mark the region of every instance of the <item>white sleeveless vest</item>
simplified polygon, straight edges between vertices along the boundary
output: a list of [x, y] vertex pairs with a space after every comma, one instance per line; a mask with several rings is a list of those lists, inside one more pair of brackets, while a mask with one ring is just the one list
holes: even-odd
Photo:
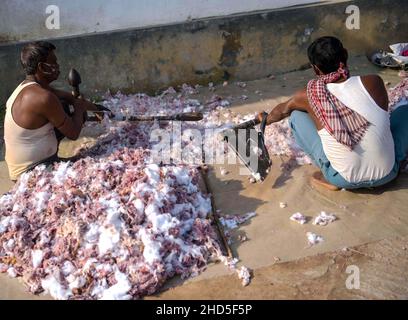
[[357, 146], [351, 151], [346, 147], [338, 142], [323, 128], [318, 133], [321, 138], [324, 151], [333, 168], [340, 173], [341, 176], [350, 183], [354, 183], [378, 180], [388, 175], [394, 166], [395, 160], [394, 141], [391, 133], [390, 124], [389, 113], [378, 106], [366, 89], [363, 84], [360, 77], [352, 77], [342, 83], [333, 83], [327, 85], [328, 90], [349, 108], [366, 118], [370, 124], [363, 138]]

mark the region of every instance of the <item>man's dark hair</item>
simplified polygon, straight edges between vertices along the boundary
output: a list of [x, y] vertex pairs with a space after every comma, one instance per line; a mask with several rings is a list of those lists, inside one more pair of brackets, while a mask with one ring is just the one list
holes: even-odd
[[32, 75], [36, 73], [38, 65], [38, 63], [46, 61], [50, 53], [57, 48], [54, 45], [48, 42], [44, 41], [38, 41], [32, 42], [24, 46], [21, 52], [20, 60], [23, 67], [25, 71], [26, 75]]
[[316, 40], [309, 46], [308, 51], [308, 56], [310, 63], [317, 66], [322, 72], [326, 74], [337, 71], [341, 62], [346, 63], [347, 61], [347, 52], [344, 48], [340, 40], [334, 37], [326, 36], [327, 37], [322, 37]]

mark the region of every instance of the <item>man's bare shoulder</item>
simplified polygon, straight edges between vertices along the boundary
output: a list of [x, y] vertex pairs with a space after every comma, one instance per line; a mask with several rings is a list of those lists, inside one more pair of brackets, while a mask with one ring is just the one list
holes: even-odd
[[38, 85], [33, 85], [26, 88], [23, 93], [22, 100], [22, 104], [29, 108], [33, 108], [38, 111], [42, 110], [50, 105], [54, 105], [54, 104], [58, 103], [58, 98], [51, 92], [45, 89]]
[[371, 96], [380, 107], [385, 110], [388, 110], [388, 96], [383, 79], [378, 75], [372, 74], [373, 75], [368, 75], [362, 76], [360, 77], [363, 84], [366, 89]]
[[366, 75], [360, 76], [361, 79], [364, 85], [366, 84], [371, 85], [379, 85], [383, 86], [384, 84], [384, 82], [380, 75], [374, 74], [369, 74], [371, 75]]

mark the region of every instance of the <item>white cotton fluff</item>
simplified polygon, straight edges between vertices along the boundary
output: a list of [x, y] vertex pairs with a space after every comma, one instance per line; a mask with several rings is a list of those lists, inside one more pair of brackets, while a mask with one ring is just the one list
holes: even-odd
[[234, 229], [238, 227], [238, 225], [243, 223], [255, 216], [257, 214], [254, 212], [250, 212], [243, 215], [229, 216], [225, 217], [221, 217], [220, 220], [221, 224], [229, 229]]
[[27, 191], [27, 183], [30, 176], [29, 172], [25, 172], [20, 176], [19, 181], [18, 187], [15, 195], [24, 194], [25, 191]]
[[4, 233], [7, 229], [11, 221], [11, 217], [9, 216], [8, 216], [4, 218], [0, 221], [0, 234]]
[[158, 191], [157, 189], [152, 192], [153, 193], [153, 197], [155, 205], [161, 208], [162, 206], [163, 208], [163, 203], [166, 198], [166, 194], [165, 194], [159, 190]]
[[224, 176], [228, 174], [228, 171], [224, 168], [220, 168], [220, 173], [223, 177]]
[[330, 223], [334, 222], [338, 218], [334, 215], [328, 214], [326, 212], [322, 211], [319, 216], [317, 216], [313, 222], [314, 225], [318, 225], [325, 226]]
[[123, 225], [123, 221], [121, 219], [121, 211], [119, 207], [119, 205], [116, 201], [117, 206], [109, 208], [108, 211], [108, 213], [105, 222], [105, 224], [111, 225], [115, 227], [118, 231], [118, 232], [122, 229]]
[[184, 220], [182, 224], [180, 226], [180, 235], [184, 235], [192, 229], [194, 223], [194, 219], [187, 219], [189, 220]]
[[99, 227], [99, 240], [98, 244], [99, 254], [102, 255], [106, 254], [109, 251], [113, 251], [115, 247], [116, 247], [120, 240], [121, 231], [123, 227], [123, 222], [120, 217], [121, 213], [120, 203], [115, 199], [113, 194], [112, 199], [108, 200], [102, 198], [98, 201], [106, 207], [107, 215], [103, 226]]
[[122, 273], [117, 269], [115, 271], [115, 278], [117, 282], [117, 283], [107, 289], [103, 291], [102, 295], [101, 300], [127, 300], [131, 299], [131, 296], [127, 294], [128, 292], [131, 288], [131, 286], [126, 275]]
[[241, 224], [252, 218], [256, 216], [256, 212], [250, 212], [246, 213], [243, 217], [240, 217], [240, 224]]
[[120, 241], [120, 234], [116, 229], [114, 226], [101, 226], [99, 229], [99, 237], [98, 246], [99, 254], [102, 255], [106, 254], [108, 251], [112, 251]]
[[32, 250], [31, 252], [32, 260], [32, 264], [34, 269], [39, 267], [43, 259], [43, 251], [41, 250]]
[[17, 212], [23, 208], [17, 203], [16, 202], [13, 206], [12, 210], [13, 212]]
[[160, 252], [161, 243], [157, 241], [152, 240], [152, 238], [150, 234], [148, 234], [147, 230], [143, 228], [139, 230], [139, 235], [142, 241], [144, 246], [143, 253], [144, 258], [147, 263], [151, 264], [155, 261], [161, 261], [161, 257]]
[[212, 208], [211, 205], [211, 199], [209, 198], [204, 198], [201, 194], [197, 194], [196, 196], [196, 200], [194, 203], [195, 208], [201, 218], [205, 218], [206, 217], [208, 213], [210, 213]]
[[231, 258], [224, 256], [220, 256], [219, 258], [221, 262], [223, 262], [225, 266], [226, 266], [231, 270], [236, 270], [236, 265], [239, 261], [239, 259], [235, 258]]
[[154, 232], [159, 233], [164, 233], [168, 232], [170, 228], [172, 228], [176, 226], [178, 221], [175, 217], [174, 219], [170, 214], [166, 213], [158, 215], [155, 215], [150, 217], [150, 221], [152, 222], [152, 227]]
[[101, 198], [100, 197], [99, 201], [105, 208], [108, 215], [108, 220], [112, 218], [112, 215], [117, 215], [120, 207], [120, 204], [118, 200], [117, 199], [118, 194], [113, 194], [111, 199]]
[[65, 279], [67, 280], [69, 284], [69, 287], [72, 291], [73, 289], [82, 288], [86, 283], [86, 279], [82, 276], [80, 276], [76, 277], [71, 274]]
[[46, 178], [42, 178], [38, 181], [37, 185], [38, 183], [38, 186], [43, 187], [47, 184], [48, 180]]
[[221, 224], [225, 227], [229, 229], [234, 229], [238, 227], [238, 225], [236, 221], [237, 220], [231, 219], [227, 219], [223, 217], [222, 217], [218, 220], [220, 220]]
[[[201, 256], [202, 254], [199, 247], [193, 244], [191, 244], [187, 245], [182, 239], [173, 237], [174, 236], [171, 236], [168, 238], [177, 244], [178, 244], [180, 248], [183, 252], [187, 254], [191, 254], [193, 256]], [[182, 255], [178, 258], [181, 259]]]
[[3, 246], [5, 250], [10, 252], [14, 249], [15, 245], [15, 243], [16, 243], [14, 239], [10, 239], [3, 245], [5, 246]]
[[40, 238], [39, 243], [40, 245], [44, 245], [48, 243], [51, 239], [50, 235], [48, 230], [42, 230], [40, 234]]
[[70, 164], [69, 160], [68, 162], [60, 162], [58, 166], [57, 170], [54, 171], [53, 182], [54, 184], [59, 185], [63, 185], [67, 177], [68, 176], [67, 171], [70, 165]]
[[35, 197], [37, 201], [37, 206], [36, 208], [39, 213], [46, 209], [48, 200], [49, 200], [52, 194], [50, 192], [46, 191], [41, 191], [36, 194]]
[[153, 192], [156, 190], [150, 186], [152, 185], [150, 185], [146, 183], [139, 183], [134, 190], [135, 193], [139, 193], [140, 195], [144, 195], [144, 194]]
[[51, 275], [46, 278], [41, 280], [41, 285], [45, 291], [47, 293], [48, 293], [54, 298], [58, 300], [65, 300], [69, 298], [72, 294], [72, 291], [68, 289], [65, 289], [61, 284], [56, 278], [55, 276]]
[[13, 278], [17, 277], [17, 273], [14, 267], [11, 267], [7, 269], [7, 272], [9, 276]]
[[252, 173], [252, 177], [257, 181], [259, 181], [257, 182], [261, 181], [261, 176], [259, 172], [255, 173]]
[[156, 164], [149, 164], [144, 170], [145, 174], [148, 176], [150, 184], [153, 185], [157, 185], [160, 181], [160, 169], [158, 165]]
[[175, 176], [178, 184], [187, 186], [191, 184], [191, 180], [192, 180], [189, 174], [189, 171], [182, 167], [174, 167], [173, 169], [173, 173]]
[[13, 203], [13, 196], [10, 194], [5, 194], [1, 196], [0, 197], [0, 206], [3, 207], [10, 207], [12, 205], [16, 205], [14, 204]]
[[280, 208], [282, 209], [287, 207], [287, 203], [283, 202], [280, 202], [279, 205]]
[[146, 205], [145, 212], [146, 216], [148, 217], [156, 215], [159, 215], [160, 213], [160, 212], [157, 205], [152, 203], [147, 206]]
[[169, 229], [174, 227], [178, 225], [180, 222], [177, 218], [173, 217], [168, 213], [161, 213], [158, 208], [156, 204], [149, 204], [146, 208], [145, 213], [148, 219], [152, 224], [152, 230], [156, 233], [166, 233], [170, 230]]
[[95, 269], [100, 272], [101, 271], [108, 273], [112, 272], [113, 270], [113, 268], [111, 264], [107, 263], [102, 263], [104, 264], [98, 264]]
[[320, 236], [316, 234], [311, 232], [308, 232], [306, 233], [309, 244], [312, 245], [318, 244], [324, 241], [323, 237]]
[[253, 153], [257, 155], [258, 156], [262, 155], [262, 149], [256, 146], [253, 146], [252, 149]]
[[96, 281], [91, 293], [91, 295], [99, 299], [103, 294], [104, 290], [105, 290], [108, 288], [106, 278], [103, 278]]
[[98, 242], [100, 230], [99, 232], [100, 225], [99, 225], [96, 223], [92, 223], [88, 226], [89, 228], [85, 235], [84, 236], [85, 241], [89, 243], [94, 243]]
[[160, 193], [164, 196], [162, 197], [173, 203], [177, 202], [177, 198], [175, 194], [171, 193], [175, 190], [172, 187], [166, 184], [164, 184], [160, 190]]
[[174, 209], [173, 207], [172, 213], [173, 215], [177, 215], [184, 211], [188, 211], [194, 209], [194, 206], [190, 203], [185, 203], [177, 204], [178, 203], [174, 204]]
[[136, 199], [133, 203], [136, 209], [141, 213], [144, 211], [145, 207], [145, 206], [142, 200], [140, 199]]
[[75, 267], [74, 266], [71, 262], [67, 260], [66, 262], [65, 260], [62, 266], [61, 270], [65, 277], [69, 275], [75, 271]]
[[238, 274], [238, 278], [242, 280], [242, 284], [243, 286], [247, 286], [250, 282], [251, 278], [250, 272], [248, 268], [244, 266], [243, 265], [240, 269], [236, 270], [237, 274]]
[[86, 273], [90, 268], [92, 266], [98, 261], [96, 258], [91, 258], [87, 260], [84, 265], [82, 269], [82, 271]]
[[124, 165], [123, 161], [122, 161], [118, 159], [116, 160], [111, 162], [110, 164], [118, 167], [123, 167]]
[[290, 220], [297, 222], [300, 224], [305, 224], [307, 222], [307, 218], [303, 215], [300, 213], [298, 212], [294, 214], [290, 217]]

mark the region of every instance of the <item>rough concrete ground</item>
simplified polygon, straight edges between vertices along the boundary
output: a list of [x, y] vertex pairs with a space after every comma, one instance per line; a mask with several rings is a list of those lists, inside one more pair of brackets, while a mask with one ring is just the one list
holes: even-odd
[[[150, 298], [183, 299], [273, 299], [301, 299], [306, 298], [329, 299], [364, 298], [407, 299], [408, 280], [404, 273], [408, 266], [406, 252], [408, 232], [407, 199], [408, 175], [404, 174], [389, 185], [375, 190], [331, 192], [312, 188], [308, 182], [310, 175], [315, 169], [311, 166], [294, 167], [287, 171], [280, 169], [285, 159], [274, 157], [272, 171], [262, 184], [250, 184], [247, 177], [238, 174], [239, 166], [225, 166], [230, 174], [222, 176], [217, 165], [210, 171], [209, 178], [217, 209], [222, 210], [221, 214], [241, 214], [255, 210], [258, 215], [232, 233], [234, 242], [232, 248], [235, 255], [240, 259], [242, 264], [254, 270], [254, 278], [248, 287], [243, 288], [239, 280], [220, 264], [213, 264], [199, 277], [185, 281], [178, 279], [169, 282], [162, 292]], [[264, 79], [248, 82], [246, 88], [241, 88], [232, 83], [225, 86], [217, 86], [215, 93], [224, 97], [232, 97], [232, 111], [242, 113], [271, 109], [278, 103], [286, 99], [297, 89], [303, 87], [312, 75], [310, 69], [281, 75], [272, 80]], [[340, 220], [325, 227], [314, 226], [309, 223], [301, 226], [289, 220], [290, 214], [299, 211], [310, 217], [317, 215], [321, 210], [336, 214]], [[27, 299], [47, 298], [47, 296], [35, 297], [24, 292], [24, 287], [16, 280], [0, 275], [0, 298]], [[353, 264], [360, 268], [361, 290], [346, 290], [345, 283], [347, 266]], [[367, 63], [363, 56], [351, 59], [352, 74], [377, 73], [381, 71]], [[323, 236], [325, 240], [322, 244], [307, 248], [306, 231], [313, 231]], [[0, 192], [5, 192], [10, 188], [4, 160], [0, 164]], [[392, 85], [399, 81], [396, 71], [381, 70], [384, 80]], [[78, 143], [65, 141], [62, 153], [67, 156]], [[203, 101], [214, 93], [204, 88], [200, 94], [193, 97]], [[80, 143], [90, 138], [95, 132], [83, 132]], [[238, 234], [245, 234], [249, 240], [241, 244], [237, 239]], [[284, 209], [278, 208], [281, 201], [288, 202], [288, 207]], [[238, 99], [243, 94], [248, 95], [248, 100]], [[342, 251], [343, 247], [354, 248], [348, 251]]]
[[[205, 300], [222, 299], [340, 299], [408, 299], [408, 276], [406, 272], [408, 265], [407, 249], [408, 245], [408, 237], [384, 240], [352, 248], [345, 251], [340, 250], [308, 257], [293, 261], [275, 264], [271, 266], [256, 269], [251, 284], [243, 288], [235, 275], [229, 275], [188, 283], [184, 285], [170, 288], [157, 295], [152, 299], [201, 299]], [[354, 274], [355, 267], [359, 269], [360, 279], [359, 289], [348, 289], [346, 285], [347, 278]], [[357, 282], [350, 281], [354, 286]]]

